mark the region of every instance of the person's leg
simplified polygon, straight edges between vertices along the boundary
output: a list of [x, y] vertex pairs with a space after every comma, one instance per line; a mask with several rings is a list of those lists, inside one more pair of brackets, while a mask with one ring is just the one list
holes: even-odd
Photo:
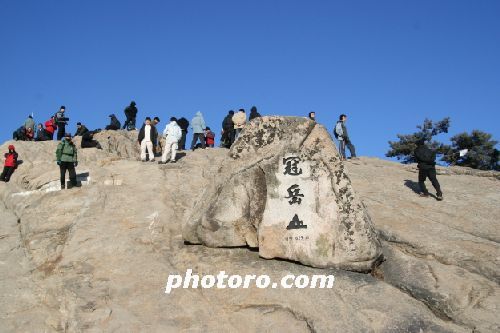
[[146, 161], [146, 144], [145, 140], [142, 140], [141, 143], [141, 150], [140, 157], [141, 161]]
[[181, 138], [179, 142], [179, 149], [181, 150], [185, 150], [186, 135], [186, 131], [185, 130], [181, 130], [183, 131], [180, 133], [182, 133]]
[[57, 136], [57, 140], [59, 141], [64, 137], [65, 131], [65, 125], [59, 125], [58, 127]]
[[206, 142], [204, 134], [200, 133], [199, 135], [199, 139], [201, 143], [202, 149], [205, 149], [206, 147]]
[[0, 181], [5, 181], [5, 177], [7, 173], [8, 167], [4, 166], [4, 168], [0, 176]]
[[10, 179], [15, 170], [15, 168], [13, 167], [7, 167], [7, 171], [4, 177], [4, 181], [7, 182], [9, 182]]
[[130, 121], [128, 117], [127, 117], [122, 128], [123, 129], [127, 129], [127, 127], [129, 123], [129, 121]]
[[173, 142], [171, 145], [171, 158], [170, 158], [172, 162], [175, 162], [176, 158], [176, 157], [178, 146], [177, 142]]
[[339, 140], [339, 152], [341, 159], [345, 159], [345, 144], [344, 140]]
[[131, 122], [131, 128], [134, 129], [136, 128], [136, 117], [132, 117]]
[[60, 167], [60, 177], [61, 189], [65, 189], [65, 185], [66, 181], [65, 179], [66, 169], [66, 164], [65, 162], [61, 162]]
[[155, 154], [153, 148], [153, 143], [151, 142], [147, 142], [146, 145], [148, 152], [149, 157], [149, 161], [151, 162], [155, 161]]
[[73, 187], [77, 186], [77, 181], [76, 172], [75, 168], [74, 163], [70, 162], [68, 162], [67, 167], [69, 174], [70, 182]]
[[428, 172], [428, 176], [432, 184], [436, 191], [436, 195], [441, 198], [442, 194], [439, 182], [438, 182], [436, 173], [436, 169], [430, 169]]
[[161, 156], [161, 161], [162, 163], [166, 163], [168, 158], [167, 158], [170, 151], [170, 143], [168, 142], [166, 142], [165, 147], [163, 151], [162, 158]]
[[352, 144], [350, 140], [346, 142], [347, 148], [348, 148], [350, 152], [351, 158], [356, 158], [356, 154], [354, 145]]
[[424, 195], [428, 195], [428, 191], [425, 185], [425, 181], [427, 177], [427, 170], [423, 169], [419, 169], [418, 180], [420, 189], [422, 194]]
[[196, 141], [197, 143], [197, 137], [198, 139], [197, 133], [193, 133], [193, 136], [191, 145], [190, 149], [193, 150], [195, 149]]

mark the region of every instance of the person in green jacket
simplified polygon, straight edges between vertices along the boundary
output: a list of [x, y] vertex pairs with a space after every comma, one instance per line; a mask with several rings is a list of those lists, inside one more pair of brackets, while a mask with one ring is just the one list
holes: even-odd
[[77, 186], [77, 181], [75, 168], [78, 164], [77, 153], [77, 149], [75, 145], [72, 140], [71, 134], [65, 133], [64, 137], [59, 144], [56, 151], [56, 157], [57, 163], [60, 168], [60, 173], [61, 189], [65, 189], [65, 175], [67, 170], [69, 172], [70, 182], [73, 187]]

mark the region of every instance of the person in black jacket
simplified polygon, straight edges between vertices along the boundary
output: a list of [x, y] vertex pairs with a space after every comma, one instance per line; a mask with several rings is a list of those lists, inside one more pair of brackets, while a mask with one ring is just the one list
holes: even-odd
[[153, 142], [157, 142], [158, 134], [156, 127], [152, 125], [150, 117], [147, 117], [144, 124], [140, 130], [138, 136], [138, 142], [140, 146], [141, 150], [140, 158], [142, 162], [146, 162], [148, 155], [149, 161], [154, 162], [155, 160], [155, 154], [153, 148]]
[[230, 110], [227, 115], [224, 119], [222, 123], [222, 130], [221, 145], [226, 148], [230, 148], [234, 142], [235, 138], [234, 124], [232, 118], [234, 114], [234, 110]]
[[68, 120], [69, 122], [69, 118], [66, 117], [65, 110], [65, 106], [61, 106], [59, 111], [54, 115], [55, 122], [57, 126], [57, 140], [59, 141], [64, 137], [66, 132], [65, 129], [65, 125], [66, 127]]
[[110, 116], [109, 114], [110, 120], [110, 124], [104, 129], [109, 130], [118, 130], [121, 128], [121, 124], [119, 120], [117, 118], [115, 114], [111, 114]]
[[254, 105], [251, 109], [249, 117], [249, 121], [252, 121], [250, 120], [257, 118], [262, 116], [258, 113], [258, 112], [256, 107]]
[[131, 101], [130, 105], [129, 106], [125, 108], [124, 112], [126, 117], [126, 120], [124, 124], [123, 129], [132, 130], [134, 130], [136, 126], [136, 119], [138, 111], [136, 105], [135, 101]]
[[77, 125], [77, 131], [75, 132], [75, 136], [82, 136], [87, 132], [89, 131], [86, 127], [85, 125], [81, 124], [81, 122], [78, 122]]
[[418, 177], [419, 184], [421, 191], [420, 196], [424, 197], [428, 197], [429, 193], [425, 185], [426, 178], [428, 177], [436, 191], [436, 199], [440, 201], [444, 198], [440, 188], [440, 185], [437, 179], [436, 174], [435, 164], [436, 153], [429, 149], [425, 144], [425, 139], [421, 139], [417, 141], [417, 147], [414, 152], [414, 155], [418, 163], [419, 174]]
[[182, 134], [181, 138], [179, 142], [179, 149], [177, 150], [185, 150], [186, 137], [188, 132], [189, 125], [189, 121], [185, 118], [183, 117], [179, 119], [178, 118], [177, 123], [181, 129]]

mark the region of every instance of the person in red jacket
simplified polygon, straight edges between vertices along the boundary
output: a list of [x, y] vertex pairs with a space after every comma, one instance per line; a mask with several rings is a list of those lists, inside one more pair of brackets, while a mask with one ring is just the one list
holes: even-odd
[[210, 127], [206, 127], [205, 132], [205, 136], [206, 146], [209, 147], [213, 148], [214, 147], [215, 139], [215, 135], [210, 129]]
[[45, 122], [45, 129], [46, 135], [49, 140], [53, 140], [53, 137], [57, 127], [54, 117], [50, 117], [52, 118], [48, 120]]
[[5, 157], [4, 169], [0, 176], [0, 181], [9, 182], [10, 179], [13, 173], [17, 166], [17, 161], [18, 155], [13, 145], [8, 146], [9, 152], [4, 155]]

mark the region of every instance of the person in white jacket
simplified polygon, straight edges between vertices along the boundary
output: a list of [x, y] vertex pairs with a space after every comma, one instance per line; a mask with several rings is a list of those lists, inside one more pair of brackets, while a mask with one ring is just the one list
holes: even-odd
[[174, 116], [170, 118], [170, 123], [168, 124], [163, 132], [163, 136], [166, 138], [166, 142], [162, 156], [162, 160], [158, 164], [167, 164], [167, 157], [170, 152], [170, 162], [175, 164], [176, 160], [175, 160], [178, 147], [178, 143], [182, 136], [182, 132], [181, 128], [177, 125], [177, 120]]

